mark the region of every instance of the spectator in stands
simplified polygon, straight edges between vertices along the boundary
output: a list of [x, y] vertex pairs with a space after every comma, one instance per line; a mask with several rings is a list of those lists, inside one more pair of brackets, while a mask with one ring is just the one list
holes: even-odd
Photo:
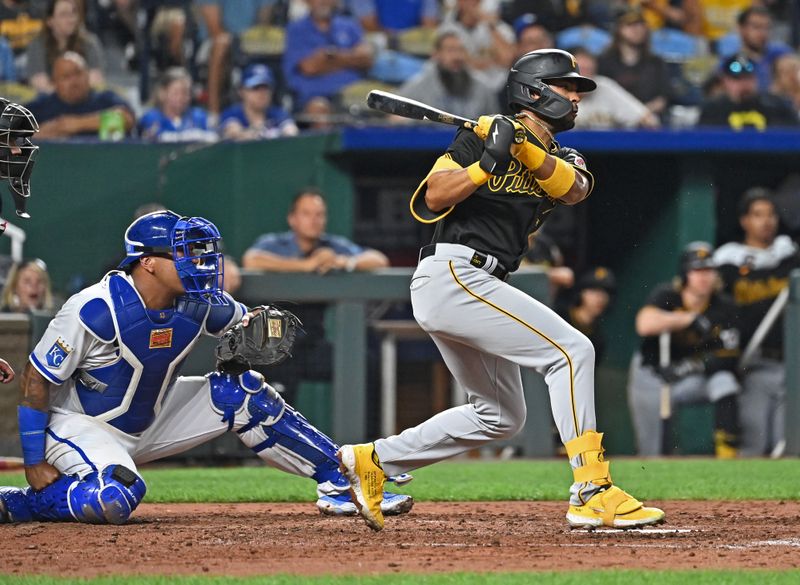
[[97, 87], [104, 85], [104, 61], [102, 48], [96, 35], [86, 30], [83, 20], [82, 5], [81, 0], [49, 0], [45, 25], [41, 32], [29, 45], [27, 51], [27, 80], [38, 92], [49, 92], [53, 90], [53, 84], [51, 78], [53, 65], [57, 57], [68, 50], [81, 55], [88, 64], [90, 85]]
[[283, 64], [286, 81], [296, 98], [295, 109], [302, 109], [312, 97], [321, 96], [333, 99], [343, 87], [364, 78], [364, 72], [370, 68], [373, 62], [373, 49], [364, 39], [361, 27], [355, 19], [335, 13], [336, 0], [307, 0], [309, 7], [309, 15], [289, 24], [286, 31], [286, 47]]
[[[243, 265], [244, 269], [283, 272], [309, 272], [325, 274], [331, 271], [369, 271], [389, 266], [389, 262], [385, 255], [375, 249], [366, 249], [341, 236], [326, 234], [327, 208], [321, 192], [315, 188], [305, 188], [296, 195], [290, 206], [287, 219], [291, 231], [280, 233], [269, 233], [261, 236], [244, 254]], [[280, 383], [288, 400], [293, 398], [301, 379], [330, 380], [332, 348], [325, 337], [324, 322], [325, 305], [309, 304], [291, 308], [302, 321], [305, 334], [299, 341], [293, 353], [293, 358], [276, 367], [270, 367], [265, 373], [273, 386]]]
[[698, 0], [702, 11], [703, 19], [702, 35], [713, 43], [715, 43], [736, 28], [738, 15], [744, 10], [753, 4], [753, 0]]
[[5, 82], [13, 82], [17, 81], [17, 73], [13, 50], [6, 39], [4, 37], [0, 37], [0, 81]]
[[[662, 422], [659, 415], [662, 390], [667, 384], [673, 414], [678, 405], [707, 400], [715, 405], [714, 439], [717, 456], [721, 458], [735, 457], [738, 438], [738, 402], [739, 383], [736, 377], [736, 368], [740, 352], [736, 307], [729, 298], [716, 292], [719, 279], [712, 256], [713, 248], [705, 242], [692, 242], [681, 253], [679, 280], [656, 287], [636, 315], [636, 333], [642, 337], [640, 349], [633, 357], [628, 388], [629, 405], [636, 433], [638, 455], [650, 456], [670, 453], [672, 449], [662, 454]], [[660, 339], [662, 333], [669, 333], [669, 365], [663, 367]]]
[[257, 23], [268, 22], [272, 6], [276, 0], [251, 0], [247, 2], [240, 2], [233, 0], [195, 0], [210, 43], [210, 51], [208, 59], [207, 106], [212, 125], [216, 125], [219, 114], [225, 104], [223, 94], [230, 71], [230, 62], [236, 38], [249, 28]]
[[759, 92], [754, 63], [742, 55], [734, 55], [723, 62], [720, 72], [724, 94], [703, 102], [698, 123], [699, 126], [722, 126], [737, 130], [748, 128], [763, 130], [767, 128], [786, 126], [791, 127], [797, 126], [799, 122], [797, 112], [780, 98], [772, 94]]
[[0, 311], [25, 313], [34, 310], [50, 310], [54, 308], [54, 304], [49, 275], [45, 263], [39, 259], [33, 259], [12, 267], [2, 294], [2, 304]]
[[331, 130], [335, 127], [335, 123], [336, 114], [334, 108], [329, 99], [322, 96], [317, 96], [310, 99], [307, 103], [302, 113], [298, 116], [297, 121], [298, 127], [304, 130], [319, 131], [326, 132]]
[[504, 2], [503, 15], [509, 23], [526, 13], [536, 14], [538, 18], [547, 23], [548, 29], [552, 31], [560, 31], [570, 27], [589, 24], [601, 27], [605, 27], [610, 17], [609, 13], [612, 3], [606, 0], [556, 1], [550, 0], [513, 0]]
[[531, 51], [542, 49], [554, 48], [555, 46], [553, 37], [543, 21], [534, 14], [527, 13], [522, 15], [515, 20], [513, 25], [516, 39], [516, 44], [514, 52], [514, 60]]
[[613, 79], [640, 101], [654, 114], [660, 117], [664, 114], [669, 103], [670, 85], [668, 69], [665, 62], [649, 50], [649, 29], [640, 10], [629, 9], [619, 14], [614, 32], [612, 45], [598, 58], [598, 73]]
[[660, 119], [640, 101], [611, 78], [597, 74], [597, 59], [591, 52], [581, 47], [568, 49], [575, 57], [582, 75], [593, 79], [597, 84], [596, 90], [581, 96], [580, 115], [576, 119], [576, 128], [581, 129], [645, 128], [656, 128], [660, 126]]
[[[796, 243], [787, 235], [778, 235], [779, 220], [771, 191], [761, 187], [755, 187], [744, 192], [739, 203], [739, 220], [745, 236], [741, 242], [730, 242], [720, 247], [714, 255], [714, 261], [718, 265], [725, 291], [733, 297], [740, 317], [743, 348], [748, 346], [755, 331], [781, 291], [789, 285], [789, 273], [800, 266], [800, 252]], [[780, 455], [785, 445], [785, 405], [786, 385], [785, 378], [783, 321], [781, 317], [767, 333], [750, 362], [744, 365], [743, 371], [740, 415], [742, 428], [740, 453], [744, 456]]]
[[600, 363], [605, 353], [605, 337], [600, 327], [599, 321], [608, 308], [616, 291], [616, 281], [614, 275], [607, 267], [595, 267], [580, 276], [573, 290], [569, 291], [566, 302], [556, 302], [556, 311], [570, 324], [589, 338], [595, 349], [595, 363]]
[[699, 0], [628, 0], [629, 5], [635, 8], [640, 7], [650, 29], [655, 30], [665, 27], [680, 30], [692, 35], [701, 35], [703, 31], [703, 11]]
[[437, 0], [351, 0], [350, 5], [353, 16], [357, 18], [366, 32], [383, 32], [392, 33], [418, 27], [433, 28], [438, 25], [440, 18], [439, 4]]
[[280, 107], [272, 103], [274, 80], [269, 67], [263, 64], [252, 64], [244, 70], [239, 91], [241, 102], [230, 107], [223, 112], [220, 121], [220, 133], [223, 138], [237, 140], [255, 140], [298, 135], [298, 129], [293, 119]]
[[45, 8], [41, 2], [32, 2], [28, 0], [1, 0], [0, 5], [0, 35], [8, 40], [9, 44], [17, 56], [21, 55], [40, 32], [44, 25]]
[[738, 27], [738, 35], [732, 35], [732, 42], [720, 42], [720, 53], [723, 59], [735, 54], [745, 55], [755, 66], [759, 90], [768, 91], [772, 84], [772, 78], [775, 61], [780, 57], [791, 52], [791, 48], [784, 43], [771, 40], [772, 36], [772, 18], [768, 9], [762, 6], [751, 6], [741, 12], [737, 19]]
[[143, 138], [160, 142], [202, 141], [211, 142], [217, 140], [216, 132], [209, 129], [206, 111], [201, 108], [192, 106], [192, 80], [188, 70], [178, 67], [174, 67], [165, 71], [158, 81], [155, 97], [156, 107], [146, 110], [139, 122], [139, 134]]
[[54, 138], [66, 138], [74, 136], [97, 136], [104, 119], [110, 116], [116, 117], [122, 130], [127, 134], [134, 127], [135, 119], [132, 109], [125, 101], [112, 91], [97, 91], [92, 89], [89, 80], [89, 71], [85, 60], [75, 52], [66, 52], [57, 58], [53, 67], [53, 80], [55, 91], [49, 94], [41, 94], [27, 106], [40, 123], [40, 131], [36, 137], [43, 139]]
[[455, 114], [475, 119], [482, 114], [499, 111], [496, 92], [489, 88], [482, 74], [471, 69], [468, 64], [468, 55], [459, 34], [453, 31], [446, 30], [438, 34], [434, 46], [434, 54], [420, 73], [411, 79], [398, 90], [400, 94]]
[[456, 0], [455, 10], [445, 20], [440, 28], [440, 32], [454, 32], [458, 33], [467, 51], [469, 64], [471, 68], [484, 74], [491, 87], [496, 91], [506, 84], [509, 68], [513, 61], [515, 49], [515, 38], [513, 29], [506, 23], [499, 19], [497, 12], [484, 10], [480, 0]]
[[774, 63], [772, 92], [785, 100], [796, 111], [800, 111], [800, 56], [796, 53], [787, 53], [778, 58]]

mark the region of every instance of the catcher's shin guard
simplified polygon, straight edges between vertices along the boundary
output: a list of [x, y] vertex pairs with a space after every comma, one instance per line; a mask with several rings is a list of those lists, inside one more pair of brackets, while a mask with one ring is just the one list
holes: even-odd
[[111, 465], [99, 472], [95, 471], [80, 479], [75, 476], [63, 476], [53, 483], [38, 491], [27, 488], [0, 488], [0, 522], [19, 522], [48, 520], [53, 521], [75, 521], [97, 524], [122, 524], [128, 519], [145, 495], [146, 487], [142, 478], [132, 471], [120, 465]]
[[[315, 479], [323, 491], [327, 492], [326, 485], [334, 494], [343, 491], [349, 485], [338, 469], [338, 461], [335, 454], [339, 446], [308, 422], [302, 415], [289, 406], [273, 388], [264, 382], [263, 375], [251, 370], [239, 376], [216, 372], [208, 375], [213, 409], [222, 415], [222, 420], [228, 423], [229, 430], [235, 430], [243, 442], [270, 465], [293, 474]], [[246, 412], [247, 422], [239, 428], [234, 428], [236, 416]]]

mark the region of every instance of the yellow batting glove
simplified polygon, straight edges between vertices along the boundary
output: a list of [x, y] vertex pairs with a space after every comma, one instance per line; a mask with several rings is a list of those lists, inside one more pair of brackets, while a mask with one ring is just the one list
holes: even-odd
[[496, 116], [495, 115], [489, 116], [490, 115], [485, 115], [478, 118], [478, 124], [473, 127], [473, 131], [484, 141], [488, 135], [489, 130]]
[[498, 117], [503, 117], [510, 121], [513, 124], [515, 132], [515, 143], [519, 144], [525, 140], [525, 130], [523, 125], [512, 117], [497, 115], [485, 115], [479, 117], [477, 125], [473, 127], [473, 131], [484, 141], [488, 135], [489, 130], [494, 120]]

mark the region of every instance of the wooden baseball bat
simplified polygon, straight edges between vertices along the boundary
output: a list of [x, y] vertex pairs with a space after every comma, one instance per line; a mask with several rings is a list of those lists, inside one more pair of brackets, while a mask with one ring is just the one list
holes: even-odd
[[[473, 129], [479, 125], [476, 121], [449, 113], [415, 100], [380, 90], [371, 90], [367, 97], [367, 105], [371, 108], [389, 114], [411, 119], [424, 120], [462, 127], [468, 129]], [[525, 130], [516, 130], [514, 138], [516, 143], [521, 144], [525, 139]]]
[[789, 298], [789, 288], [788, 284], [777, 296], [753, 334], [747, 345], [742, 353], [738, 366], [740, 371], [745, 369], [753, 359], [758, 351], [766, 336], [782, 313], [786, 306]]
[[[671, 399], [671, 385], [664, 379], [661, 388], [660, 393], [659, 414], [661, 422], [661, 451], [662, 455], [669, 455], [672, 450], [671, 440], [672, 430], [671, 420], [672, 416]], [[670, 332], [664, 332], [659, 335], [658, 341], [659, 343], [659, 365], [663, 371], [670, 365], [671, 359], [671, 353], [670, 348], [671, 340], [671, 336]]]

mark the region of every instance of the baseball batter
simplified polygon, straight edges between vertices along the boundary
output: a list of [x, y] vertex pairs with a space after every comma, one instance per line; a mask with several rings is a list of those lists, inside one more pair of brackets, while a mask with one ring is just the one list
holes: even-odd
[[[335, 456], [338, 446], [289, 406], [258, 373], [245, 367], [234, 373], [225, 369], [200, 377], [177, 377], [180, 366], [200, 335], [220, 336], [233, 324], [254, 327], [264, 307], [248, 310], [222, 290], [223, 270], [219, 230], [210, 222], [200, 217], [182, 217], [170, 211], [156, 211], [134, 221], [125, 233], [126, 259], [98, 283], [74, 295], [62, 307], [31, 354], [22, 379], [23, 398], [17, 412], [28, 488], [0, 488], [0, 523], [39, 520], [72, 520], [91, 523], [124, 523], [144, 497], [147, 487], [136, 466], [140, 464], [187, 450], [230, 430], [267, 463], [290, 473], [312, 478], [318, 483], [318, 508], [327, 514], [356, 514]], [[407, 512], [413, 503], [408, 496], [386, 494], [384, 513]]]
[[544, 376], [549, 389], [553, 416], [575, 473], [567, 516], [570, 525], [630, 527], [658, 523], [665, 517], [661, 510], [644, 505], [612, 483], [608, 462], [603, 458], [602, 433], [596, 432], [594, 400], [594, 350], [589, 340], [543, 304], [505, 283], [508, 273], [516, 270], [526, 250], [529, 232], [535, 231], [558, 204], [574, 205], [588, 197], [594, 181], [580, 152], [559, 146], [552, 135], [573, 127], [581, 93], [596, 89], [594, 81], [581, 75], [573, 55], [562, 50], [536, 50], [521, 57], [510, 71], [507, 88], [509, 106], [516, 114], [514, 118], [482, 116], [475, 132], [460, 130], [444, 155], [439, 158], [411, 200], [411, 213], [422, 222], [437, 224], [432, 244], [423, 247], [410, 287], [415, 319], [432, 337], [453, 376], [468, 393], [469, 403], [443, 412], [413, 428], [369, 444], [343, 446], [338, 453], [363, 518], [372, 529], [380, 530], [385, 522], [380, 507], [386, 474], [404, 472], [439, 461], [495, 440], [513, 437], [524, 425], [526, 414], [520, 367], [533, 368]]

